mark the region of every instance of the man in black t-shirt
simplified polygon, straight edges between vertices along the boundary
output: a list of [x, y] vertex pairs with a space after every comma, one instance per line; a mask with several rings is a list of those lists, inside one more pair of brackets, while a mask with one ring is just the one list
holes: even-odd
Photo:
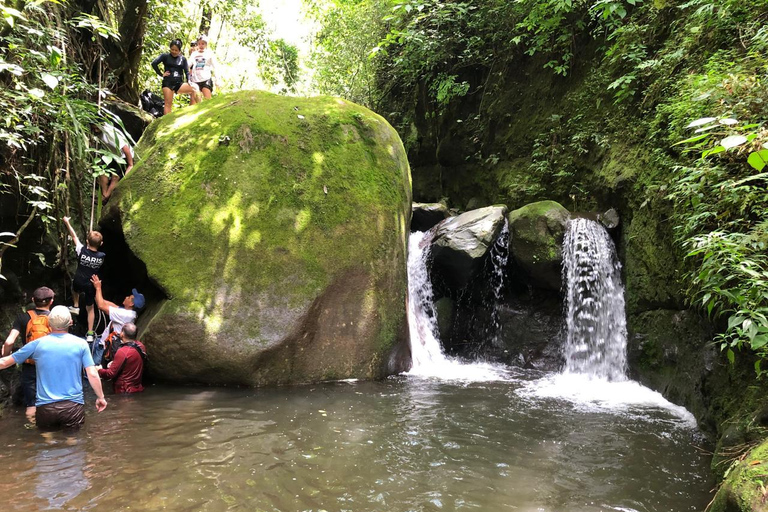
[[[13, 323], [12, 328], [2, 347], [1, 353], [3, 357], [10, 355], [19, 334], [23, 333], [22, 339], [24, 344], [51, 332], [46, 318], [42, 321], [37, 320], [48, 315], [53, 303], [54, 293], [49, 287], [40, 287], [34, 291], [33, 296], [34, 309], [18, 315]], [[34, 421], [35, 414], [36, 386], [36, 370], [34, 364], [28, 359], [22, 364], [21, 375], [21, 384], [24, 405], [26, 409], [26, 414], [29, 421]]]

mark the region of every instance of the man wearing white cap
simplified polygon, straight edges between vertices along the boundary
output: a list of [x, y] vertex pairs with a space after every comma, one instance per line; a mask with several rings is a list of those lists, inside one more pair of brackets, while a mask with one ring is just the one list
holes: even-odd
[[98, 413], [107, 407], [98, 373], [85, 340], [69, 334], [68, 330], [72, 323], [71, 314], [66, 306], [56, 306], [49, 312], [48, 321], [52, 332], [25, 345], [11, 356], [0, 358], [0, 370], [30, 359], [34, 360], [37, 378], [36, 412], [35, 416], [37, 426], [44, 429], [57, 428], [79, 428], [85, 421], [82, 373], [84, 369], [97, 398], [95, 402]]

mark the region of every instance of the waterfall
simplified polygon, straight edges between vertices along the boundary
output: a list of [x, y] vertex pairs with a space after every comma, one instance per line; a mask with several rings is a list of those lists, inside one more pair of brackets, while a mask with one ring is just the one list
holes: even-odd
[[489, 334], [491, 338], [491, 344], [497, 347], [501, 346], [501, 334], [502, 326], [499, 315], [499, 309], [502, 302], [502, 294], [505, 283], [506, 266], [508, 261], [509, 251], [508, 247], [509, 235], [508, 223], [505, 219], [503, 228], [490, 250], [490, 260], [491, 265], [490, 280], [491, 296], [492, 304], [489, 305], [491, 312], [491, 322], [489, 328]]
[[415, 232], [410, 235], [408, 257], [408, 308], [412, 358], [414, 370], [445, 363], [447, 359], [443, 353], [439, 340], [436, 311], [434, 306], [433, 293], [427, 265], [430, 249], [431, 236], [430, 232]]
[[616, 381], [626, 381], [626, 329], [624, 292], [620, 277], [620, 265], [616, 256], [613, 243], [603, 226], [591, 220], [579, 218], [569, 221], [566, 232], [563, 251], [564, 264], [563, 279], [567, 286], [566, 303], [567, 337], [565, 347], [565, 373], [581, 374]]
[[408, 262], [408, 316], [412, 364], [409, 374], [417, 376], [452, 380], [473, 381], [488, 381], [507, 380], [506, 369], [497, 365], [482, 362], [464, 363], [456, 359], [447, 357], [442, 351], [437, 324], [437, 315], [434, 305], [433, 292], [427, 265], [433, 233], [429, 232], [412, 232], [409, 239]]

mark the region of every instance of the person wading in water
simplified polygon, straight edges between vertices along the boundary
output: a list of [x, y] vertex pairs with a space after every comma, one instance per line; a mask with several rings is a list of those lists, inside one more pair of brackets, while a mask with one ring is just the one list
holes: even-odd
[[114, 381], [114, 394], [136, 393], [144, 390], [142, 382], [146, 352], [144, 345], [136, 339], [137, 329], [136, 325], [132, 323], [125, 323], [120, 334], [121, 345], [116, 352], [113, 361], [108, 364], [108, 368], [99, 369], [98, 373], [101, 378]]
[[4, 369], [31, 358], [34, 362], [37, 382], [35, 419], [38, 428], [49, 429], [63, 428], [68, 429], [79, 428], [85, 420], [82, 374], [84, 369], [89, 382], [96, 394], [95, 405], [99, 413], [107, 407], [97, 369], [85, 340], [69, 334], [68, 330], [72, 323], [71, 314], [66, 306], [56, 306], [50, 312], [47, 318], [52, 332], [27, 344], [10, 356], [0, 358], [0, 369]]
[[[10, 332], [4, 344], [0, 355], [7, 356], [11, 354], [14, 344], [20, 333], [25, 333], [23, 340], [25, 345], [50, 333], [51, 329], [49, 325], [48, 318], [54, 297], [54, 291], [47, 287], [39, 287], [33, 293], [34, 308], [17, 316]], [[27, 419], [31, 422], [35, 419], [36, 388], [37, 378], [33, 359], [22, 360], [21, 375], [21, 387]]]

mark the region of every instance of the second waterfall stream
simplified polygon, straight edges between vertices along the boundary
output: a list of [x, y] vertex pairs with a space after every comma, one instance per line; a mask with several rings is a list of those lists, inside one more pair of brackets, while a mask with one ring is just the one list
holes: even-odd
[[474, 381], [485, 381], [506, 380], [506, 373], [504, 367], [483, 362], [463, 362], [445, 355], [440, 344], [437, 323], [437, 315], [434, 305], [434, 298], [428, 268], [428, 262], [430, 246], [430, 232], [414, 232], [409, 237], [408, 268], [408, 316], [413, 366], [407, 374], [417, 376], [451, 380]]

